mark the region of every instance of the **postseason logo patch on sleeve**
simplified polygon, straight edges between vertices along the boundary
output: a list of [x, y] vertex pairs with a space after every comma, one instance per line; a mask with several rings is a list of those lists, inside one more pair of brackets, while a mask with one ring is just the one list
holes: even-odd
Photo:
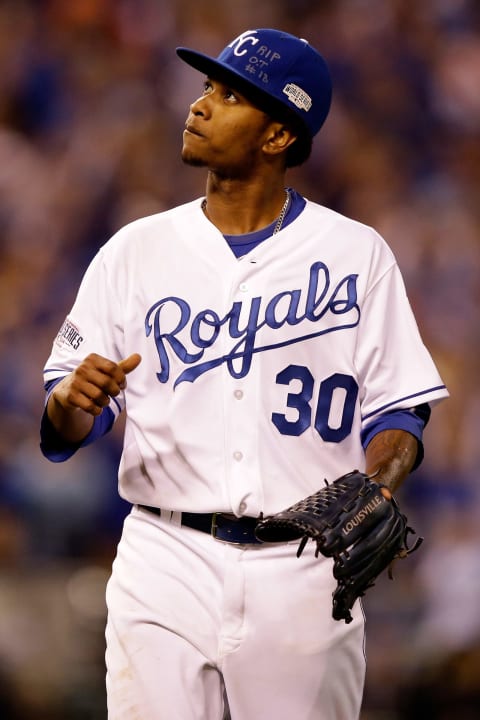
[[55, 339], [55, 344], [60, 347], [64, 347], [68, 346], [75, 350], [79, 348], [84, 339], [79, 330], [71, 320], [67, 317], [61, 327]]

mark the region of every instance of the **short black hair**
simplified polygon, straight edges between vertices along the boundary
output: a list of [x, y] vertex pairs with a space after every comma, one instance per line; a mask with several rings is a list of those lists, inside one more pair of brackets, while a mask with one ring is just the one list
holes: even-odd
[[295, 142], [287, 148], [286, 167], [289, 168], [301, 165], [307, 161], [311, 154], [313, 141], [309, 133], [305, 133], [301, 136], [298, 136]]
[[286, 125], [292, 132], [296, 136], [296, 140], [287, 148], [286, 155], [286, 167], [289, 168], [298, 166], [304, 163], [310, 156], [312, 149], [313, 139], [309, 131], [302, 121], [297, 116], [294, 112], [287, 108], [278, 117], [274, 114], [273, 118]]

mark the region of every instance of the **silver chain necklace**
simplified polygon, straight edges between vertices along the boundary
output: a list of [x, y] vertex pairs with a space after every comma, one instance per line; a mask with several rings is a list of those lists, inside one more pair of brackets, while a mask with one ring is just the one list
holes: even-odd
[[285, 190], [286, 194], [286, 198], [283, 206], [275, 226], [272, 234], [278, 233], [281, 229], [289, 206], [290, 198], [290, 194], [288, 190]]
[[[272, 234], [278, 233], [281, 229], [289, 206], [290, 200], [290, 194], [288, 190], [285, 190], [286, 196], [285, 201], [277, 220], [274, 228]], [[205, 212], [207, 207], [207, 201], [205, 197], [201, 204], [202, 211]]]

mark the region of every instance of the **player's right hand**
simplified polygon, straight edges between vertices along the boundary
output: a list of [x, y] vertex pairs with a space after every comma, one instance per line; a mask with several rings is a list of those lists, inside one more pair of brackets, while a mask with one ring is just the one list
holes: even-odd
[[126, 376], [138, 366], [141, 361], [141, 355], [135, 353], [117, 363], [97, 354], [93, 353], [87, 356], [74, 371], [65, 377], [55, 388], [51, 397], [65, 410], [80, 409], [93, 416], [100, 415], [104, 407], [108, 405], [111, 397], [117, 396], [127, 385]]

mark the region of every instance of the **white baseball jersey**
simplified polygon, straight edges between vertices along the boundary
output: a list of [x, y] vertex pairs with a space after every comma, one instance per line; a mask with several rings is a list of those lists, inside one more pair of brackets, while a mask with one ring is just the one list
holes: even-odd
[[119, 493], [128, 501], [176, 511], [205, 512], [219, 511], [254, 516], [276, 512], [318, 489], [324, 478], [331, 480], [354, 468], [365, 468], [360, 431], [381, 413], [440, 400], [449, 395], [421, 339], [394, 256], [382, 238], [370, 228], [310, 201], [297, 219], [242, 258], [236, 259], [219, 231], [202, 213], [199, 199], [179, 207], [134, 222], [123, 228], [100, 249], [85, 275], [73, 307], [54, 344], [45, 368], [45, 382], [68, 373], [92, 351], [117, 362], [137, 351], [143, 362], [128, 376], [128, 388], [109, 405], [116, 417], [126, 406], [127, 414], [124, 446], [119, 472]]

